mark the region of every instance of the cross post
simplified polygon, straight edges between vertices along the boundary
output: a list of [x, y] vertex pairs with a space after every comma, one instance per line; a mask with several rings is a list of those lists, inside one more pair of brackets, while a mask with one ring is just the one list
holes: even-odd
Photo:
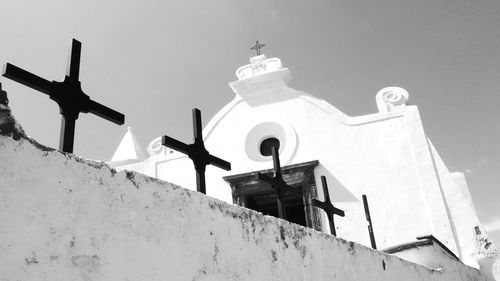
[[66, 75], [63, 82], [51, 81], [46, 80], [7, 62], [3, 76], [47, 95], [59, 105], [61, 116], [62, 114], [60, 137], [59, 149], [65, 152], [72, 153], [73, 149], [74, 141], [75, 123], [80, 113], [91, 113], [114, 123], [121, 125], [124, 123], [124, 115], [116, 111], [94, 101], [82, 91], [79, 79], [81, 48], [81, 43], [73, 38], [69, 74], [70, 75]]
[[197, 191], [206, 194], [205, 170], [207, 165], [213, 165], [226, 171], [231, 170], [231, 164], [228, 162], [212, 155], [205, 149], [202, 133], [201, 111], [195, 107], [192, 111], [193, 117], [193, 126], [194, 142], [191, 144], [186, 144], [170, 137], [166, 135], [162, 137], [162, 145], [163, 145], [178, 151], [187, 155], [193, 162], [196, 172]]
[[323, 209], [327, 215], [329, 221], [330, 227], [330, 231], [332, 235], [336, 236], [336, 231], [334, 221], [334, 215], [338, 215], [339, 216], [344, 217], [345, 215], [344, 211], [337, 208], [332, 205], [330, 198], [327, 184], [326, 177], [321, 175], [321, 179], [324, 193], [325, 200], [326, 201], [322, 202], [316, 199], [313, 199], [313, 206]]
[[274, 146], [270, 149], [272, 149], [273, 164], [274, 169], [274, 173], [273, 178], [261, 173], [257, 173], [254, 179], [268, 183], [274, 190], [277, 196], [276, 200], [277, 204], [279, 217], [282, 219], [287, 219], [286, 208], [284, 198], [285, 193], [286, 189], [291, 190], [291, 187], [284, 181], [281, 169], [279, 156], [278, 147]]
[[258, 56], [259, 55], [261, 54], [261, 49], [266, 46], [266, 44], [262, 44], [257, 40], [254, 46], [249, 49], [254, 50], [255, 50]]
[[366, 195], [362, 195], [366, 219], [368, 222], [368, 228], [371, 244], [372, 248], [376, 250], [377, 248], [372, 224], [367, 197]]

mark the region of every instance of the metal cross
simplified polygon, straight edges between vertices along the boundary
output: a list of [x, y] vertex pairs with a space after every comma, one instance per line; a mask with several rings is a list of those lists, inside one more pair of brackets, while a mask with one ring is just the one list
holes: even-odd
[[363, 202], [364, 206], [366, 219], [368, 222], [368, 228], [371, 244], [371, 245], [373, 249], [377, 249], [376, 243], [374, 235], [372, 223], [370, 213], [368, 204], [367, 197], [366, 195], [362, 195]]
[[271, 185], [271, 187], [275, 190], [277, 197], [277, 203], [279, 216], [282, 220], [287, 218], [285, 203], [284, 200], [284, 196], [286, 189], [290, 190], [292, 188], [288, 185], [287, 185], [283, 178], [279, 158], [278, 147], [274, 146], [272, 148], [273, 165], [274, 167], [274, 174], [272, 178], [266, 175], [258, 172], [255, 176], [255, 180], [263, 181]]
[[162, 137], [162, 145], [166, 146], [173, 149], [188, 155], [188, 157], [192, 160], [195, 167], [196, 173], [197, 191], [206, 194], [205, 171], [207, 165], [213, 165], [227, 171], [231, 169], [231, 164], [226, 161], [209, 154], [204, 145], [202, 134], [202, 129], [201, 114], [199, 109], [195, 108], [192, 110], [193, 118], [193, 123], [194, 143], [188, 145], [172, 138], [166, 135]]
[[82, 91], [79, 79], [79, 75], [81, 48], [81, 43], [73, 38], [69, 75], [66, 75], [63, 82], [49, 81], [42, 78], [7, 62], [3, 76], [48, 95], [53, 100], [59, 105], [60, 113], [62, 116], [60, 138], [59, 149], [65, 152], [73, 153], [75, 122], [78, 117], [79, 113], [91, 113], [114, 123], [121, 125], [124, 123], [124, 115], [116, 111], [94, 101]]
[[256, 50], [258, 56], [259, 55], [261, 54], [261, 52], [260, 50], [262, 50], [260, 49], [266, 46], [265, 44], [260, 44], [258, 40], [257, 40], [254, 46], [250, 48], [252, 50]]
[[321, 175], [321, 179], [324, 193], [325, 200], [324, 202], [318, 201], [320, 200], [313, 199], [313, 206], [323, 209], [326, 213], [329, 220], [330, 227], [330, 231], [332, 235], [336, 236], [336, 231], [334, 221], [334, 215], [338, 215], [339, 216], [344, 217], [345, 215], [344, 211], [337, 208], [332, 205], [330, 198], [327, 184], [326, 177]]

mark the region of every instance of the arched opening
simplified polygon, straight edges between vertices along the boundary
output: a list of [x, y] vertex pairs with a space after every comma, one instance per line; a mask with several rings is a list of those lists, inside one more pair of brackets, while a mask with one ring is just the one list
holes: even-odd
[[279, 150], [280, 146], [280, 142], [277, 138], [271, 137], [273, 138], [268, 138], [261, 142], [260, 149], [260, 151], [261, 155], [266, 156], [272, 156], [272, 147], [277, 147]]

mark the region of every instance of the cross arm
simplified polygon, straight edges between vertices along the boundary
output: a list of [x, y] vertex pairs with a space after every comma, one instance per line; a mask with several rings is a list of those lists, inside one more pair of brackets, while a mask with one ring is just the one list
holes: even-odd
[[199, 109], [195, 108], [192, 111], [193, 124], [193, 128], [194, 142], [203, 142], [202, 131], [201, 112]]
[[90, 99], [89, 104], [89, 112], [90, 112], [102, 118], [112, 122], [120, 125], [124, 124], [124, 122], [125, 116], [121, 113], [114, 110], [98, 103]]
[[330, 198], [329, 193], [326, 177], [325, 176], [321, 176], [321, 180], [324, 193], [325, 201], [326, 202], [331, 202]]
[[335, 215], [336, 214], [339, 216], [343, 217], [345, 216], [345, 212], [344, 211], [339, 209], [335, 207], [333, 207], [333, 211]]
[[282, 178], [282, 174], [280, 161], [279, 156], [279, 150], [277, 146], [273, 146], [272, 149], [271, 147], [272, 151], [273, 165], [275, 177], [280, 178]]
[[70, 64], [70, 70], [69, 77], [74, 80], [77, 81], [79, 80], [80, 62], [81, 54], [81, 42], [73, 38], [72, 43], [71, 57]]
[[41, 92], [46, 94], [50, 96], [51, 94], [52, 82], [51, 82], [29, 72], [9, 63], [7, 63], [4, 70], [3, 75], [5, 77], [24, 85]]
[[173, 149], [183, 153], [185, 154], [189, 154], [191, 149], [190, 150], [190, 146], [177, 140], [165, 135], [165, 136], [162, 137], [162, 145], [166, 146]]
[[215, 166], [225, 170], [227, 171], [231, 170], [231, 163], [228, 162], [224, 160], [219, 158], [212, 155], [209, 155], [209, 160], [211, 164]]
[[332, 213], [337, 215], [343, 217], [345, 216], [345, 212], [335, 207], [331, 204], [329, 204], [326, 202], [322, 202], [316, 199], [313, 199], [313, 206], [323, 209], [324, 211], [328, 213]]

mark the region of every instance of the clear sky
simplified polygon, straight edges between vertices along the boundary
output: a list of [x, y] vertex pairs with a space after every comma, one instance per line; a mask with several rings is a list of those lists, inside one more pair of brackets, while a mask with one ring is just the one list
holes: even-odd
[[[143, 148], [156, 136], [168, 134], [186, 142], [191, 142], [191, 108], [201, 108], [205, 123], [234, 96], [227, 83], [236, 80], [234, 70], [247, 62], [252, 53], [249, 49], [257, 39], [267, 45], [263, 51], [268, 57], [279, 57], [294, 77], [290, 86], [323, 98], [350, 116], [376, 113], [375, 93], [385, 86], [401, 86], [410, 92], [409, 103], [419, 106], [426, 132], [450, 170], [465, 172], [478, 214], [494, 240], [500, 246], [500, 78], [500, 2], [491, 0], [427, 0], [421, 1], [399, 0], [361, 1], [356, 0], [300, 1], [296, 0], [278, 1], [199, 0], [171, 1], [158, 0], [126, 1], [97, 0], [75, 1], [1, 0], [0, 5], [0, 64], [10, 62], [49, 80], [62, 80], [66, 72], [72, 37], [83, 42], [80, 78], [83, 90], [95, 100], [126, 114], [126, 126], [117, 126], [90, 114], [79, 115], [76, 131], [75, 154], [92, 159], [109, 160], [128, 126], [132, 126]], [[3, 87], [8, 93], [14, 113], [29, 135], [48, 146], [58, 147], [60, 119], [57, 105], [42, 94], [0, 77]]]

